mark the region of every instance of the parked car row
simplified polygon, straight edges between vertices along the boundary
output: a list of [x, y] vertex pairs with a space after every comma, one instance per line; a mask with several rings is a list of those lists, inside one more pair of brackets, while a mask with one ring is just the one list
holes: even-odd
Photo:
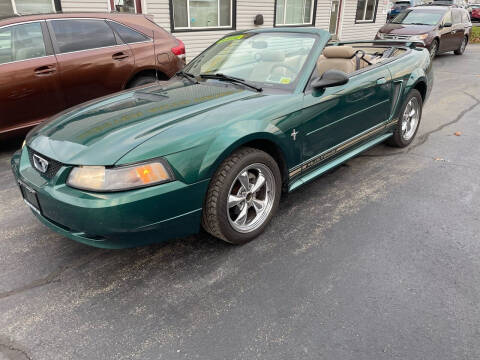
[[78, 104], [125, 89], [152, 82], [157, 79], [166, 80], [183, 68], [185, 59], [185, 48], [182, 42], [174, 37], [143, 15], [113, 14], [57, 14], [15, 17], [0, 21], [0, 102], [2, 106], [2, 115], [0, 121], [0, 134], [30, 127], [65, 109]]
[[438, 54], [452, 51], [457, 55], [463, 54], [470, 38], [472, 29], [472, 24], [467, 10], [463, 8], [451, 6], [427, 6], [411, 7], [398, 14], [394, 19], [383, 26], [378, 32], [375, 38], [383, 40], [393, 40], [416, 41], [422, 42], [429, 51], [432, 59]]

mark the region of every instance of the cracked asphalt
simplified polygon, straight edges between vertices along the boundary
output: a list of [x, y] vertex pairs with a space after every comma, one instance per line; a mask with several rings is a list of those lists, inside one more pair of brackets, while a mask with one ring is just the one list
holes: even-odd
[[323, 359], [361, 360], [384, 359], [480, 359], [480, 146], [480, 46], [469, 46], [464, 56], [442, 55], [434, 61], [435, 83], [432, 95], [425, 107], [419, 133], [412, 147], [400, 150], [380, 145], [284, 198], [279, 213], [264, 235], [255, 241], [242, 247], [229, 246], [204, 234], [163, 244], [128, 250], [103, 250], [87, 247], [62, 237], [42, 226], [23, 203], [9, 167], [9, 157], [23, 139], [17, 138], [0, 147], [0, 360], [11, 359]]

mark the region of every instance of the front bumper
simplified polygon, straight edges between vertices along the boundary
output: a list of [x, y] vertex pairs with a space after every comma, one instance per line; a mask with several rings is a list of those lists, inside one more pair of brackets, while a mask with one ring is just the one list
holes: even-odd
[[68, 187], [65, 182], [70, 170], [67, 166], [61, 168], [52, 180], [47, 180], [30, 165], [26, 148], [21, 152], [15, 153], [11, 161], [12, 169], [16, 179], [36, 191], [40, 207], [40, 214], [32, 211], [39, 220], [53, 230], [69, 238], [92, 246], [106, 248], [120, 248], [133, 247], [186, 236], [196, 233], [200, 230], [203, 199], [208, 187], [208, 179], [191, 185], [178, 181], [136, 190], [113, 193], [96, 193], [79, 190]]

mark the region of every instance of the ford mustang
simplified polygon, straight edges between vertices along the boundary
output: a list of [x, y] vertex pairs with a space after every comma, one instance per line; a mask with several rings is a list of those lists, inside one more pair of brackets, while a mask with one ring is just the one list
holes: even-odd
[[378, 143], [385, 141], [394, 146], [405, 147], [412, 142], [420, 124], [422, 109], [432, 87], [431, 63], [428, 51], [411, 43], [374, 41], [329, 43], [330, 33], [312, 28], [242, 30], [217, 41], [192, 61], [171, 80], [117, 93], [67, 110], [35, 128], [29, 133], [21, 150], [14, 154], [11, 164], [25, 202], [42, 223], [67, 237], [92, 246], [111, 248], [131, 247], [199, 233], [202, 227], [213, 236], [234, 244], [242, 244], [255, 238], [265, 229], [277, 210], [282, 193], [290, 192]]

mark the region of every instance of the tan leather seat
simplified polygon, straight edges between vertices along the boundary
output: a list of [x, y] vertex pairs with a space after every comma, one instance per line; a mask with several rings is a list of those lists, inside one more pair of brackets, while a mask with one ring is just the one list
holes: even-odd
[[329, 70], [337, 70], [342, 71], [346, 73], [350, 73], [365, 67], [369, 65], [366, 61], [360, 58], [357, 58], [356, 54], [357, 50], [350, 46], [329, 46], [324, 49], [323, 54], [319, 58], [317, 62], [317, 70], [320, 76], [325, 72]]

